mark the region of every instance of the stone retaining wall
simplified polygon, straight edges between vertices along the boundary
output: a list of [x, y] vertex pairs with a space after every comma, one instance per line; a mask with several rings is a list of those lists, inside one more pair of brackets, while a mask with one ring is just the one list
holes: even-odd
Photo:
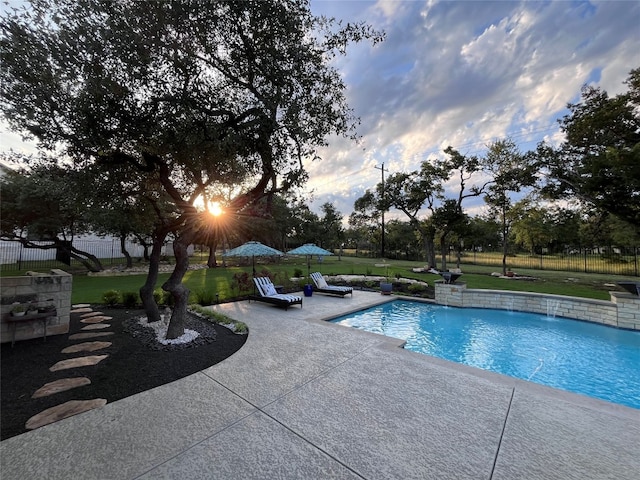
[[465, 283], [447, 284], [438, 280], [435, 284], [435, 299], [438, 304], [461, 307], [488, 308], [536, 313], [551, 316], [565, 317], [613, 326], [627, 329], [640, 330], [640, 298], [629, 293], [617, 292], [610, 292], [611, 301], [557, 295], [526, 292], [495, 290], [467, 289]]
[[[69, 321], [71, 305], [72, 275], [58, 269], [53, 269], [49, 274], [34, 272], [30, 272], [24, 276], [0, 278], [1, 285], [0, 296], [0, 342], [10, 342], [12, 337], [11, 326], [7, 321], [10, 316], [14, 303], [37, 305], [52, 304], [56, 307], [56, 316], [49, 319], [47, 323], [47, 335], [54, 335], [67, 333], [69, 329]], [[43, 336], [43, 321], [30, 320], [16, 323], [16, 340], [30, 339]]]

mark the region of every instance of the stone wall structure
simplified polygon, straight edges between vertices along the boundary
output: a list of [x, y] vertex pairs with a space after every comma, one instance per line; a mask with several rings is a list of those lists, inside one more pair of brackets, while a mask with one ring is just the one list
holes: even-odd
[[[55, 269], [47, 273], [29, 272], [23, 276], [0, 278], [0, 342], [12, 342], [12, 322], [7, 321], [11, 318], [11, 311], [16, 303], [28, 306], [54, 305], [56, 309], [55, 315], [48, 317], [46, 335], [55, 335], [69, 332], [69, 322], [71, 306], [72, 276], [62, 270]], [[29, 339], [43, 336], [43, 322], [38, 319], [16, 322], [15, 341]]]
[[436, 303], [449, 306], [497, 309], [535, 313], [550, 316], [564, 317], [598, 323], [620, 328], [635, 330], [640, 330], [640, 297], [630, 293], [618, 292], [610, 292], [611, 301], [547, 294], [513, 291], [473, 289], [468, 289], [463, 281], [448, 285], [442, 281], [436, 281], [435, 286], [435, 297]]

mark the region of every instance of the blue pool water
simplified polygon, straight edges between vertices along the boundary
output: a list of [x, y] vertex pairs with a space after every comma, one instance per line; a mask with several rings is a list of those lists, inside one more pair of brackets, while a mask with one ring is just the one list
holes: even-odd
[[499, 310], [449, 307], [408, 301], [394, 301], [373, 308], [335, 319], [332, 322], [404, 340], [406, 349], [530, 381], [640, 409], [640, 332], [624, 330], [568, 319], [547, 317], [543, 315]]

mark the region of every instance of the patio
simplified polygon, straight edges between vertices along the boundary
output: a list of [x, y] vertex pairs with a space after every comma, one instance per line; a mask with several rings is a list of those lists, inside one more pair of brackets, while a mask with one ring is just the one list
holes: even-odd
[[293, 307], [287, 311], [259, 302], [241, 302], [218, 305], [214, 308], [249, 324], [250, 334], [245, 346], [230, 358], [199, 373], [0, 443], [2, 479], [44, 478], [51, 479], [161, 478], [282, 479], [320, 478], [583, 479], [636, 479], [640, 468], [640, 411], [404, 351], [397, 340], [323, 322], [327, 318], [394, 299], [375, 293], [356, 291], [352, 297], [339, 298], [315, 294], [304, 300], [303, 308]]

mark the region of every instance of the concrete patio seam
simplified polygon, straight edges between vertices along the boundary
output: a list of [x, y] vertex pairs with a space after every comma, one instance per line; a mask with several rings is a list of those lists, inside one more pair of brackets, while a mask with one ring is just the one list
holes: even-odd
[[136, 475], [132, 480], [144, 477], [144, 476], [149, 474], [158, 468], [166, 464], [183, 455], [189, 451], [209, 440], [217, 436], [249, 418], [256, 415], [260, 412], [264, 414], [257, 407], [254, 411], [237, 419], [220, 429], [209, 435], [208, 435], [189, 445], [172, 455], [166, 458], [162, 461], [150, 467], [146, 470]]
[[511, 394], [509, 402], [507, 408], [502, 428], [498, 442], [496, 451], [489, 478], [490, 480], [493, 478], [496, 466], [506, 428], [507, 423], [508, 419], [515, 393], [515, 386], [511, 390]]

